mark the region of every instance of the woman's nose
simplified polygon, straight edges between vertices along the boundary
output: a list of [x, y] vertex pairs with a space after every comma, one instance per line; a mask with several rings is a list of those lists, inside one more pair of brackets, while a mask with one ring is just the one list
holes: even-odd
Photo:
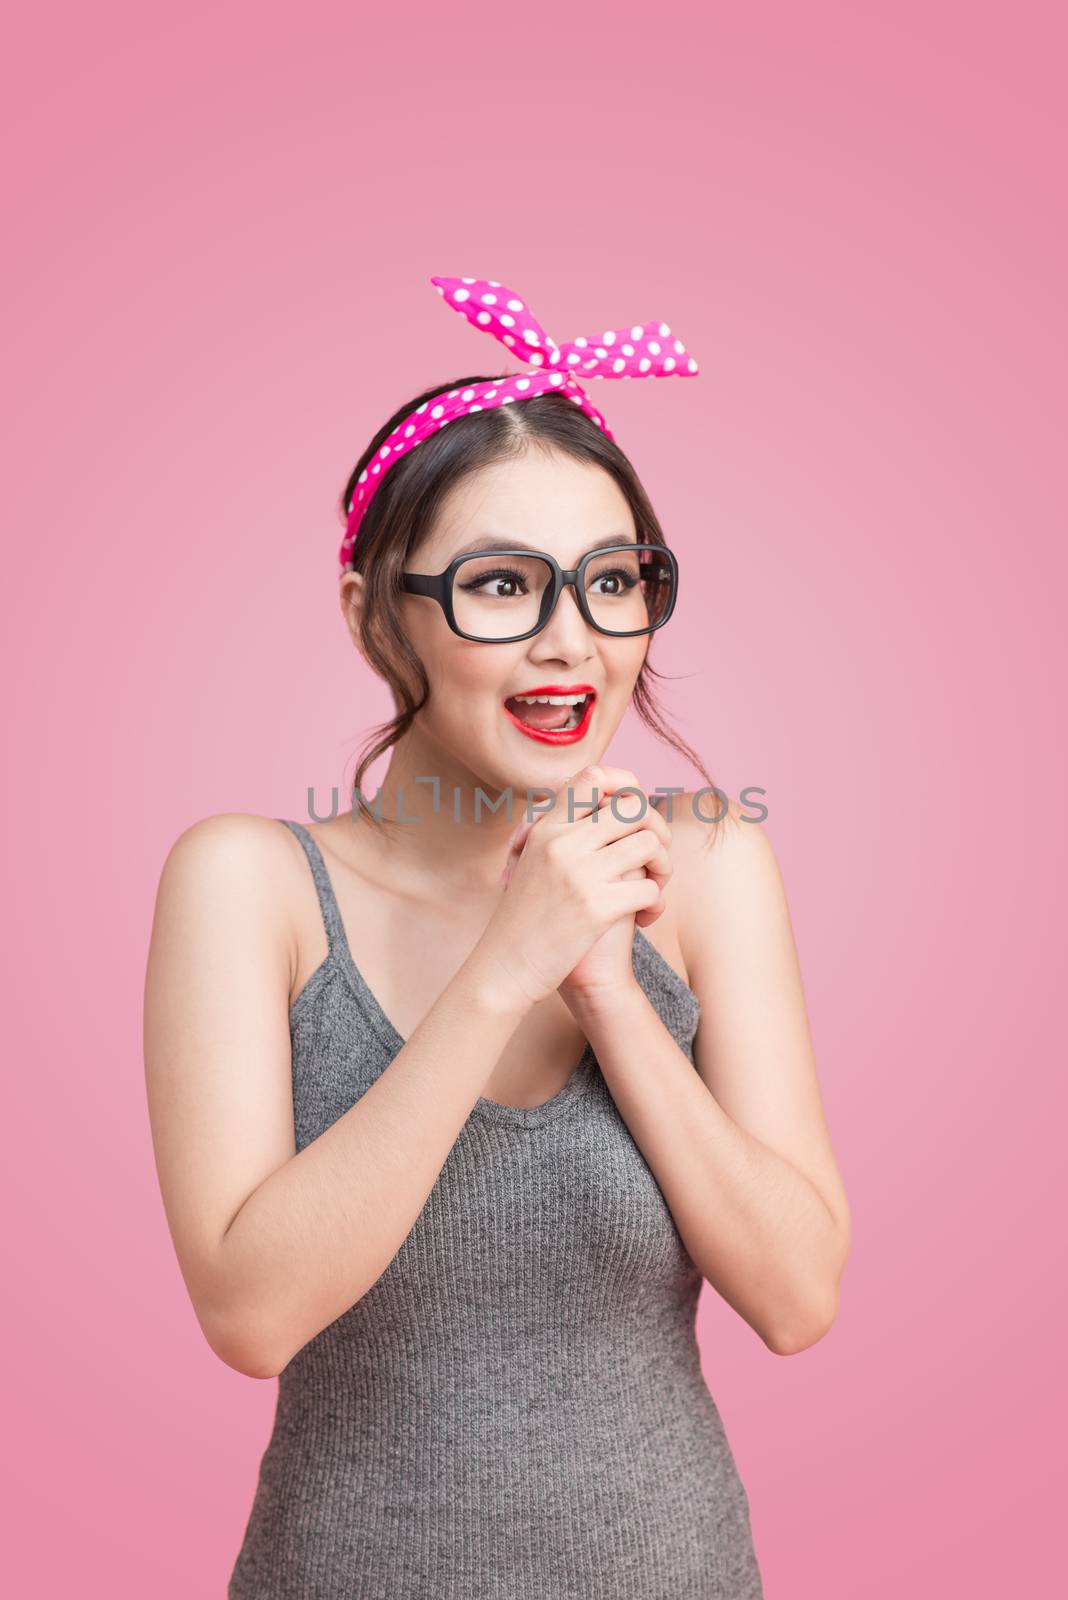
[[541, 632], [541, 636], [548, 635], [552, 638], [575, 645], [585, 641], [590, 630], [587, 622], [581, 611], [574, 584], [563, 585], [554, 609]]

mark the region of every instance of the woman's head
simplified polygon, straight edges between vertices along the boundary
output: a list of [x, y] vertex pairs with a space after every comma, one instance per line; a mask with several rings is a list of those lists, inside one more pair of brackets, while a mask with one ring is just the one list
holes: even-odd
[[[611, 636], [591, 627], [580, 612], [573, 589], [564, 588], [546, 625], [531, 637], [507, 642], [473, 642], [454, 633], [437, 601], [401, 589], [402, 573], [438, 574], [476, 541], [490, 535], [498, 548], [526, 546], [553, 556], [561, 568], [573, 569], [590, 549], [607, 542], [666, 545], [657, 517], [628, 459], [591, 419], [560, 394], [550, 393], [455, 420], [391, 467], [361, 522], [349, 572], [341, 579], [342, 602], [354, 640], [373, 669], [389, 683], [397, 713], [361, 754], [353, 785], [362, 792], [364, 773], [377, 757], [412, 731], [438, 756], [438, 774], [462, 765], [485, 790], [559, 785], [576, 768], [600, 761], [630, 702], [657, 737], [687, 756], [708, 783], [712, 782], [696, 754], [660, 720], [649, 679], [657, 675], [647, 660], [652, 633]], [[549, 684], [590, 684], [597, 694], [584, 739], [556, 746], [525, 736], [504, 709], [504, 699]], [[416, 407], [452, 389], [489, 380], [468, 377], [435, 388], [407, 403], [388, 419], [352, 471], [338, 510], [345, 521], [358, 478], [400, 420]], [[608, 577], [600, 592], [617, 593]]]

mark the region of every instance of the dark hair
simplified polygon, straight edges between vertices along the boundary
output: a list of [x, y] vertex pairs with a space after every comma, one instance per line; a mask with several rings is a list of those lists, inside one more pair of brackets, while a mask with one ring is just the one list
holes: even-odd
[[[369, 766], [407, 732], [429, 696], [429, 679], [402, 626], [398, 603], [402, 592], [398, 579], [413, 551], [429, 533], [446, 495], [463, 477], [492, 463], [520, 455], [535, 447], [601, 466], [617, 482], [631, 509], [639, 543], [666, 545], [658, 519], [630, 461], [614, 441], [564, 395], [552, 392], [518, 403], [488, 408], [454, 420], [393, 464], [378, 487], [360, 525], [352, 555], [353, 569], [365, 577], [365, 598], [359, 625], [360, 644], [370, 664], [391, 688], [397, 715], [377, 727], [361, 751], [352, 790], [362, 798], [362, 779]], [[340, 519], [346, 525], [357, 481], [393, 430], [415, 408], [451, 390], [492, 380], [478, 375], [440, 384], [404, 404], [384, 423], [353, 469], [338, 504]], [[711, 787], [716, 787], [695, 751], [663, 722], [649, 679], [665, 677], [650, 665], [647, 655], [634, 686], [633, 701], [637, 713], [657, 738], [688, 758]], [[393, 821], [384, 816], [373, 818], [377, 823]]]

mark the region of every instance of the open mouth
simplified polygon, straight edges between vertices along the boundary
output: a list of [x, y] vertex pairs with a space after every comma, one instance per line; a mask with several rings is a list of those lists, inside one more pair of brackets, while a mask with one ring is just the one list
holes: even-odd
[[503, 704], [512, 721], [523, 731], [535, 736], [555, 738], [571, 734], [580, 735], [585, 731], [596, 695], [592, 688], [580, 685], [570, 690], [563, 687], [552, 686], [509, 697]]

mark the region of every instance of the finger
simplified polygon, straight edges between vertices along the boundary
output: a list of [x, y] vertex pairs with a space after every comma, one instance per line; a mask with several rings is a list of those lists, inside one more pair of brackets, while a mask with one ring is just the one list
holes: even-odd
[[564, 782], [556, 792], [555, 803], [551, 814], [566, 822], [570, 817], [576, 821], [590, 818], [608, 808], [612, 796], [620, 789], [633, 784], [634, 774], [624, 769], [594, 763], [582, 769]]
[[[614, 822], [622, 824], [624, 829], [631, 824], [640, 823], [656, 831], [666, 846], [671, 844], [671, 826], [653, 802], [653, 798], [642, 786], [633, 772], [628, 769], [601, 767], [605, 780], [601, 791], [604, 798], [598, 809], [609, 813]], [[599, 818], [598, 827], [603, 822]]]
[[[530, 834], [537, 824], [555, 816], [562, 809], [566, 818], [566, 795], [569, 786], [589, 775], [588, 789], [593, 789], [592, 776], [601, 769], [589, 768], [564, 780], [554, 794], [554, 803], [552, 807], [539, 813], [536, 817], [523, 816], [509, 835], [509, 846], [507, 858], [501, 874], [501, 881], [507, 885]], [[565, 802], [561, 808], [561, 799]]]
[[632, 834], [648, 833], [658, 838], [665, 849], [669, 849], [672, 841], [671, 827], [650, 804], [644, 811], [634, 810], [635, 800], [629, 811], [622, 808], [629, 797], [624, 795], [618, 808], [609, 797], [598, 809], [596, 814], [591, 813], [592, 825], [586, 835], [585, 842], [591, 850], [606, 846]]
[[509, 839], [509, 848], [505, 863], [500, 876], [500, 880], [506, 887], [521, 854], [531, 827], [532, 823], [523, 818], [513, 829]]
[[[599, 801], [607, 801], [613, 796], [624, 790], [637, 790], [645, 794], [636, 776], [630, 769], [600, 765], [588, 770], [600, 775], [597, 781]], [[628, 803], [632, 807], [640, 804], [635, 795], [622, 795], [617, 809], [624, 810]]]
[[655, 912], [658, 916], [663, 909], [663, 898], [654, 881], [639, 873], [633, 882], [621, 880], [611, 886], [611, 900], [620, 906], [619, 915], [637, 915], [638, 911]]
[[566, 825], [585, 820], [600, 808], [605, 791], [605, 779], [606, 769], [596, 764], [591, 764], [563, 781], [555, 793], [554, 807], [545, 815], [551, 824]]
[[[662, 886], [660, 887], [656, 900], [651, 903], [640, 906], [632, 913], [636, 924], [643, 928], [652, 924], [667, 910], [666, 901]], [[620, 882], [627, 880], [642, 880], [656, 884], [656, 879], [639, 867], [621, 874]]]
[[670, 846], [672, 837], [671, 826], [646, 795], [644, 806], [636, 795], [625, 793], [620, 796], [617, 802], [609, 801], [609, 811], [614, 823], [619, 824], [622, 830], [636, 826], [647, 829], [656, 834], [666, 848]]
[[621, 878], [629, 876], [631, 872], [641, 873], [653, 879], [662, 889], [672, 876], [672, 864], [669, 852], [652, 831], [642, 829], [606, 846], [601, 859], [607, 869]]
[[[563, 781], [556, 793], [556, 803], [548, 815], [562, 814], [566, 819], [568, 793], [570, 789], [573, 809], [580, 814], [593, 814], [593, 795], [596, 790], [596, 809], [602, 809], [614, 794], [623, 789], [636, 789], [644, 795], [635, 775], [631, 770], [594, 763], [588, 766]], [[579, 801], [591, 802], [580, 807]], [[640, 804], [634, 797], [632, 804]]]
[[638, 926], [645, 928], [657, 920], [666, 910], [666, 901], [662, 892], [659, 898], [652, 906], [639, 908], [635, 915], [635, 920]]
[[668, 851], [661, 846], [654, 857], [645, 863], [645, 871], [647, 876], [655, 881], [663, 894], [672, 876], [673, 866]]

